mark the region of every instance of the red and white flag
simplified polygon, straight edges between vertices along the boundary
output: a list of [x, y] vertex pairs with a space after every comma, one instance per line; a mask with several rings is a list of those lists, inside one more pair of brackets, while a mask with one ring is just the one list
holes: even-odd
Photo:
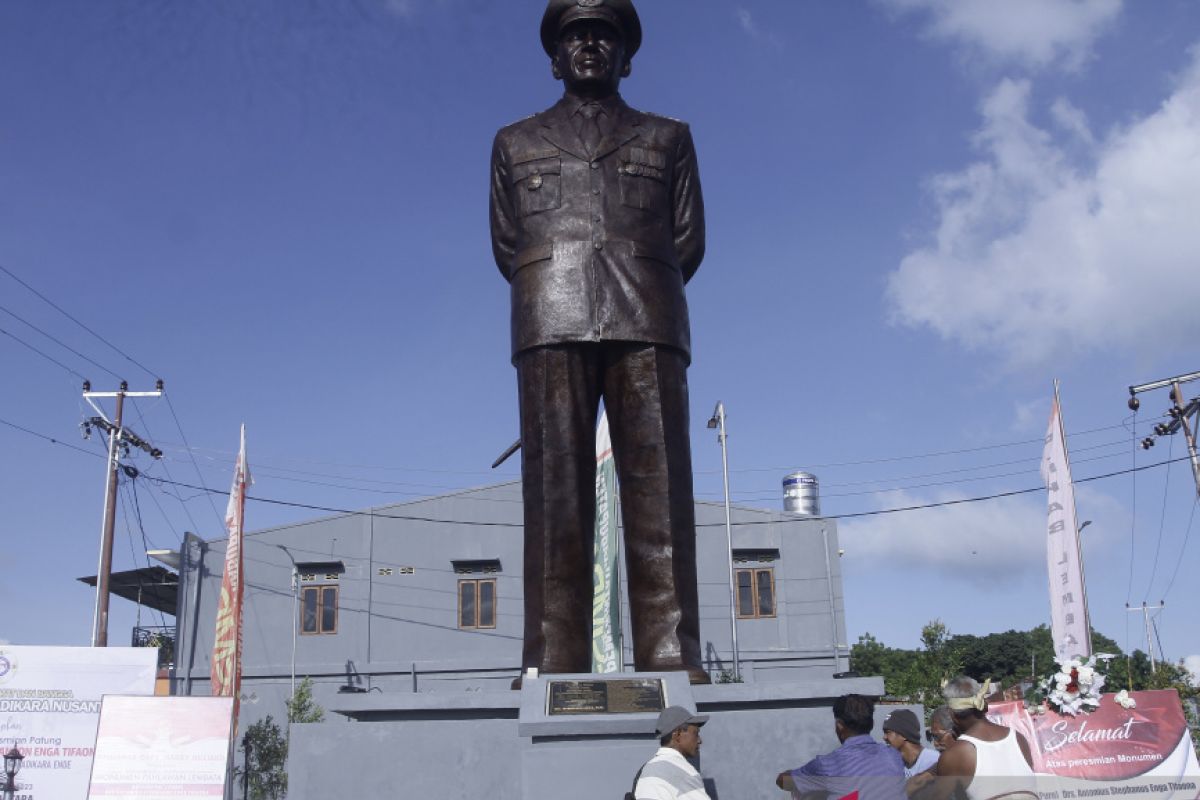
[[1056, 658], [1065, 659], [1091, 656], [1091, 641], [1079, 535], [1073, 489], [1056, 382], [1053, 407], [1045, 442], [1041, 472], [1048, 491], [1047, 545], [1052, 636]]
[[237, 719], [241, 678], [242, 614], [244, 588], [243, 575], [243, 547], [245, 496], [247, 486], [252, 483], [246, 464], [245, 425], [241, 429], [241, 443], [225, 520], [228, 536], [228, 543], [216, 621], [216, 628], [211, 664], [212, 696], [232, 696], [234, 700], [233, 720]]

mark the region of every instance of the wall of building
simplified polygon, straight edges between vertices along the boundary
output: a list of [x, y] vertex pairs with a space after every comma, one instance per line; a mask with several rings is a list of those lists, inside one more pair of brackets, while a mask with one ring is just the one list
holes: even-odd
[[[316, 701], [328, 708], [340, 690], [381, 693], [504, 689], [519, 670], [522, 623], [522, 506], [517, 482], [248, 533], [245, 539], [245, 606], [243, 648], [243, 726], [269, 713], [282, 720], [284, 699], [290, 696], [293, 670], [298, 677], [312, 676]], [[734, 553], [757, 558], [734, 566], [772, 570], [776, 610], [775, 617], [737, 620], [743, 679], [749, 682], [826, 678], [847, 667], [845, 655], [835, 663], [833, 646], [846, 640], [836, 526], [832, 521], [800, 518], [780, 512], [733, 508]], [[207, 694], [213, 631], [226, 543], [223, 539], [205, 543], [189, 536], [180, 568], [178, 651], [172, 689], [179, 694]], [[696, 503], [701, 626], [706, 665], [714, 676], [732, 667], [728, 559], [723, 504]], [[337, 633], [308, 635], [298, 633], [297, 593], [293, 591], [293, 564], [340, 561], [342, 570], [300, 577], [299, 588], [336, 585], [338, 592]], [[458, 624], [458, 580], [483, 577], [496, 580], [496, 626], [491, 629], [462, 630]], [[455, 574], [455, 562], [496, 561], [499, 571], [482, 574]], [[632, 664], [631, 642], [624, 642], [625, 664]]]

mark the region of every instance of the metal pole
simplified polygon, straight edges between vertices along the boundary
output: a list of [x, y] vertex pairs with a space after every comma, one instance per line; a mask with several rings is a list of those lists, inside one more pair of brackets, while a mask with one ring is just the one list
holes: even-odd
[[718, 438], [721, 445], [723, 474], [725, 516], [727, 540], [728, 573], [731, 596], [730, 612], [733, 673], [735, 680], [740, 680], [740, 664], [736, 624], [737, 592], [733, 562], [733, 552], [727, 447], [727, 439], [725, 410], [722, 402], [718, 402], [715, 414], [719, 423], [719, 433]]
[[822, 526], [822, 535], [824, 545], [829, 607], [830, 609], [831, 631], [834, 666], [834, 673], [841, 672], [839, 641], [834, 593], [828, 539], [827, 529]]
[[[1197, 452], [1195, 432], [1188, 422], [1184, 404], [1182, 391], [1179, 381], [1174, 381], [1171, 395], [1178, 418], [1183, 429], [1189, 452], [1197, 493], [1200, 494], [1200, 457]], [[1200, 413], [1196, 417], [1200, 421]]]
[[1156, 663], [1154, 653], [1153, 644], [1147, 606], [1143, 603], [1142, 607], [1146, 631], [1148, 650], [1151, 666], [1152, 673], [1156, 673]]
[[292, 574], [293, 608], [292, 623], [292, 642], [291, 665], [291, 697], [294, 702], [296, 690], [296, 668], [297, 630], [299, 625], [298, 608], [298, 576], [297, 569], [293, 561]]
[[250, 740], [244, 734], [243, 739], [244, 758], [242, 787], [243, 789], [243, 800], [249, 800], [249, 776], [250, 776], [252, 745]]
[[92, 647], [107, 647], [108, 629], [109, 592], [115, 518], [119, 455], [118, 447], [121, 435], [123, 408], [127, 383], [122, 381], [120, 390], [116, 394], [115, 421], [109, 435], [109, 450], [107, 462], [107, 480], [97, 581], [97, 589], [92, 640]]
[[1148, 606], [1144, 601], [1139, 607], [1131, 608], [1126, 604], [1127, 612], [1131, 612], [1141, 611], [1143, 615], [1147, 641], [1147, 650], [1150, 662], [1152, 673], [1156, 672], [1156, 661], [1154, 653], [1153, 641], [1151, 629], [1151, 624], [1148, 611], [1153, 610], [1159, 610], [1164, 608], [1165, 604], [1161, 600], [1158, 606]]
[[[195, 534], [191, 534], [191, 540], [196, 546], [197, 558], [194, 565], [194, 570], [189, 574], [192, 581], [192, 596], [188, 636], [189, 642], [189, 655], [186, 676], [186, 694], [191, 696], [192, 678], [192, 669], [195, 662], [195, 651], [199, 618], [199, 605], [201, 586], [204, 570], [205, 542]], [[187, 533], [185, 533], [185, 546], [190, 560], [192, 552]]]

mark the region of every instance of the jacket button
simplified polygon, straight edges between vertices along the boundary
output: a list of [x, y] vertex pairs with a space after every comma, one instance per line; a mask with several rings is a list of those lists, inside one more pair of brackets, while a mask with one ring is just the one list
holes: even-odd
[[599, 241], [595, 242], [594, 243], [594, 249], [598, 251], [603, 249], [603, 243]]
[[534, 174], [531, 178], [528, 184], [530, 190], [535, 190], [540, 188], [543, 184], [543, 177], [539, 174]]
[[597, 187], [592, 189], [592, 194], [595, 195], [599, 195], [601, 190]]
[[590, 165], [591, 169], [595, 170], [600, 168], [600, 166], [598, 162], [591, 162]]

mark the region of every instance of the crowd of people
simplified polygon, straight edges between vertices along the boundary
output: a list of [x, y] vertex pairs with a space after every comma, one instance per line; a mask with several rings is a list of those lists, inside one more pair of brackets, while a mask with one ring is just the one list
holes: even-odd
[[[882, 723], [882, 742], [873, 738], [876, 699], [851, 693], [837, 698], [833, 705], [834, 729], [841, 746], [775, 777], [778, 788], [804, 800], [822, 800], [856, 796], [858, 800], [982, 800], [1014, 791], [1024, 795], [1034, 768], [1030, 745], [1021, 733], [986, 719], [988, 686], [962, 675], [948, 682], [943, 691], [946, 704], [934, 710], [922, 741], [920, 720], [913, 711], [901, 707], [889, 713]], [[711, 800], [702, 777], [691, 761], [697, 758], [702, 741], [699, 730], [709, 719], [677, 705], [662, 711], [657, 728], [661, 747], [637, 774], [627, 800]]]

